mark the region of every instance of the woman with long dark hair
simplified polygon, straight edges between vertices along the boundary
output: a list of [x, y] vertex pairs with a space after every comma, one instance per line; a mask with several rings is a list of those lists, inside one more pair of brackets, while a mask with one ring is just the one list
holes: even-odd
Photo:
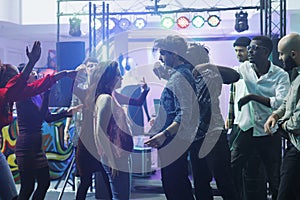
[[[95, 101], [95, 92], [101, 77], [106, 69], [108, 62], [101, 62], [97, 64], [98, 62], [95, 58], [91, 59], [87, 58], [88, 62], [78, 67], [80, 69], [75, 82], [73, 91], [75, 96], [74, 103], [80, 102], [83, 103], [82, 113], [74, 118], [76, 134], [78, 134], [78, 142], [76, 152], [76, 165], [80, 179], [80, 183], [76, 195], [76, 200], [82, 200], [86, 198], [87, 191], [92, 182], [92, 177], [94, 172], [101, 172], [103, 179], [103, 185], [108, 191], [109, 198], [112, 199], [112, 194], [108, 176], [100, 161], [93, 135], [94, 134], [93, 117]], [[140, 106], [144, 103], [146, 97], [149, 91], [147, 85], [144, 81], [141, 86], [144, 90], [138, 98], [131, 98], [113, 91], [112, 94], [117, 101], [121, 104]], [[70, 137], [70, 136], [66, 128], [69, 129], [69, 125], [65, 127], [65, 134], [66, 144]], [[86, 87], [82, 87], [84, 83]], [[91, 62], [94, 65], [90, 66]]]
[[119, 70], [117, 62], [111, 62], [105, 69], [97, 85], [95, 96], [95, 130], [94, 134], [98, 153], [100, 156], [105, 170], [109, 177], [113, 198], [113, 200], [128, 200], [130, 197], [130, 169], [128, 164], [130, 155], [133, 149], [133, 143], [131, 133], [127, 123], [127, 118], [125, 113], [121, 106], [121, 104], [140, 105], [143, 103], [148, 92], [147, 86], [145, 83], [143, 86], [146, 92], [142, 93], [143, 98], [135, 99], [121, 97], [115, 90], [121, 87], [122, 77]]

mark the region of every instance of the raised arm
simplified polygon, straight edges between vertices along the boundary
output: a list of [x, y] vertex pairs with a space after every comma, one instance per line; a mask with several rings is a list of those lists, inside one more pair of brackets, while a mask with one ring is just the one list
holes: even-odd
[[40, 43], [39, 41], [35, 41], [31, 51], [30, 52], [27, 45], [26, 49], [26, 53], [29, 60], [27, 64], [24, 68], [22, 72], [22, 77], [23, 75], [26, 80], [28, 79], [31, 72], [36, 63], [39, 59], [41, 55], [41, 48]]
[[146, 99], [146, 97], [150, 89], [147, 85], [144, 78], [142, 80], [142, 86], [141, 86], [143, 90], [141, 94], [138, 98], [132, 98], [121, 94], [114, 91], [113, 95], [117, 100], [119, 104], [124, 105], [142, 106], [144, 103]]

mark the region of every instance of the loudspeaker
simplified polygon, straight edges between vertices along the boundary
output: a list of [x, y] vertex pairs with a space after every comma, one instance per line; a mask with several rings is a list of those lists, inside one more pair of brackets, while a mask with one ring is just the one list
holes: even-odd
[[[73, 70], [78, 66], [83, 63], [83, 62], [85, 58], [85, 43], [81, 41], [74, 41], [70, 42], [56, 42], [57, 62], [58, 69], [59, 71], [66, 70]], [[66, 77], [58, 81], [58, 83], [51, 88], [50, 98], [49, 102], [49, 106], [58, 107], [69, 107], [71, 103], [72, 97], [73, 83], [74, 81], [69, 78]]]

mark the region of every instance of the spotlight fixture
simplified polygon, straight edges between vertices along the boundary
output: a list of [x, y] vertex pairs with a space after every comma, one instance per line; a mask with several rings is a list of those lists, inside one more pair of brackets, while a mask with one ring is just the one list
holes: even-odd
[[176, 22], [178, 27], [182, 29], [187, 28], [189, 26], [190, 22], [188, 18], [184, 16], [182, 16], [178, 18]]
[[147, 23], [145, 19], [141, 18], [136, 18], [136, 20], [134, 22], [134, 26], [138, 29], [143, 29], [146, 25]]
[[220, 24], [221, 20], [220, 17], [219, 17], [216, 15], [210, 15], [207, 20], [207, 23], [212, 27], [216, 27]]
[[202, 16], [198, 15], [197, 15], [193, 17], [192, 22], [191, 22], [194, 27], [196, 28], [200, 28], [204, 26], [205, 20]]
[[131, 24], [131, 22], [126, 18], [121, 18], [119, 21], [119, 27], [123, 30], [127, 30]]
[[80, 25], [81, 23], [81, 19], [77, 17], [73, 17], [69, 19], [70, 26], [69, 31], [69, 35], [76, 37], [82, 36], [81, 35]]
[[248, 15], [247, 12], [240, 11], [240, 12], [235, 14], [236, 19], [235, 24], [235, 30], [238, 32], [242, 32], [249, 29], [248, 22], [248, 18], [247, 20]]
[[162, 27], [167, 28], [165, 29], [169, 29], [173, 27], [175, 23], [174, 19], [170, 17], [164, 17], [161, 22]]

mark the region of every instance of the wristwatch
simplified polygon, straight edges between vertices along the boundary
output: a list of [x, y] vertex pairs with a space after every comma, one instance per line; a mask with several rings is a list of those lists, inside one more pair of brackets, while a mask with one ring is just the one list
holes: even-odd
[[171, 135], [170, 131], [169, 131], [165, 129], [163, 132], [165, 137], [167, 138], [171, 137]]

